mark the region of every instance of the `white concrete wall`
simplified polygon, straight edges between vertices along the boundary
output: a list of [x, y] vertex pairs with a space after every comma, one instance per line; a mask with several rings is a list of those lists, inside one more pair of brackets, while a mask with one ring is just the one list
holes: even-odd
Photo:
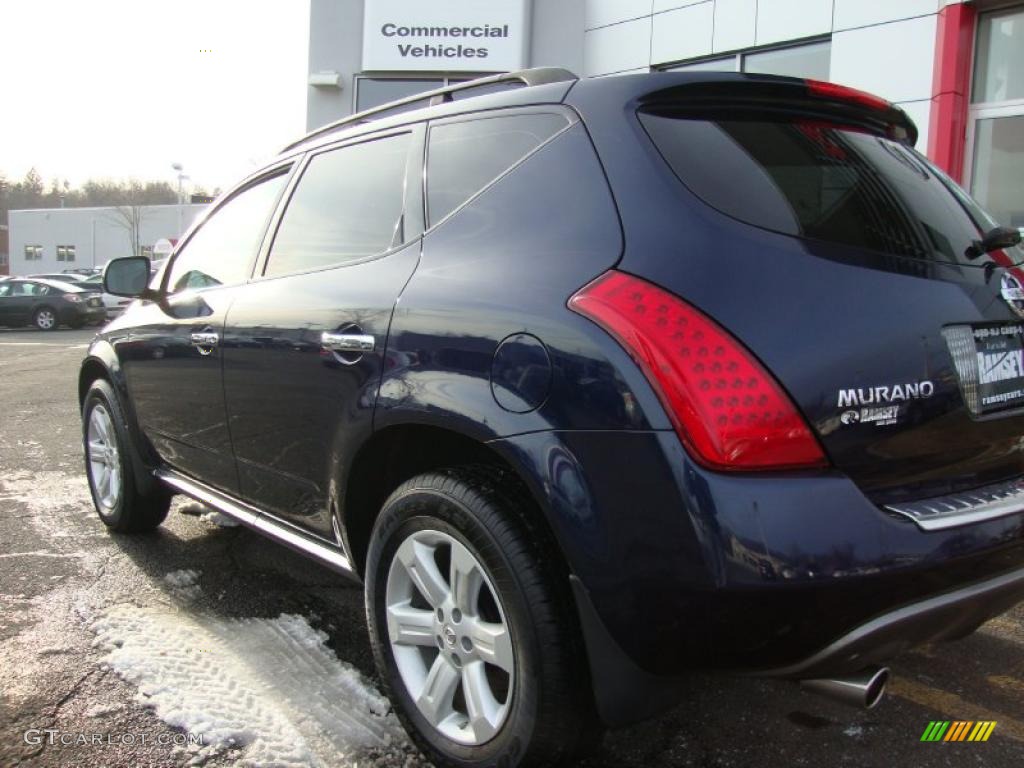
[[920, 132], [918, 148], [926, 148], [932, 84], [937, 12], [951, 0], [586, 0], [583, 75], [600, 76], [640, 71], [672, 63], [816, 37], [831, 37], [831, 80], [878, 94], [902, 106], [916, 123]]
[[[9, 212], [10, 258], [10, 274], [21, 275], [62, 271], [69, 268], [101, 266], [113, 258], [132, 255], [127, 231], [119, 222], [113, 208], [68, 208], [58, 209], [15, 210]], [[176, 239], [207, 206], [203, 205], [183, 205], [180, 212], [177, 205], [145, 206], [140, 229], [141, 245], [152, 245], [161, 238]], [[55, 249], [59, 245], [75, 245], [75, 262], [57, 262]], [[25, 245], [42, 245], [43, 260], [26, 262], [24, 258]]]

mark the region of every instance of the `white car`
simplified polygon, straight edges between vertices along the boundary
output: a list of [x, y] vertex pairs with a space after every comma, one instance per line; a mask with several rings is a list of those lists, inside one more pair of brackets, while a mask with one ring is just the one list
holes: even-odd
[[[126, 307], [132, 303], [132, 299], [118, 296], [103, 292], [102, 299], [106, 312], [107, 319], [112, 319], [122, 313]], [[82, 287], [90, 287], [102, 291], [103, 285], [103, 275], [98, 273], [76, 283]]]

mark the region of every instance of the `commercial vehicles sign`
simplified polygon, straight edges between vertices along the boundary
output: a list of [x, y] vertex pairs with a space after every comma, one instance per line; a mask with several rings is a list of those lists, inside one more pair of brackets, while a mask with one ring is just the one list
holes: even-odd
[[520, 69], [526, 66], [529, 31], [529, 0], [388, 0], [367, 0], [364, 8], [363, 71], [456, 71], [491, 72]]

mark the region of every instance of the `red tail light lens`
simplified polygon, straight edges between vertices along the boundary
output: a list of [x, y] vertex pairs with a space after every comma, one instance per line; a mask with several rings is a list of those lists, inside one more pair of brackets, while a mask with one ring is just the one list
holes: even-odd
[[821, 448], [802, 417], [778, 383], [739, 342], [707, 316], [674, 295], [643, 280], [621, 272], [609, 271], [576, 293], [569, 301], [570, 308], [596, 322], [613, 335], [640, 366], [666, 409], [681, 440], [700, 463], [717, 470], [759, 470], [826, 466], [827, 462]]
[[851, 103], [874, 110], [888, 110], [893, 106], [890, 102], [880, 97], [857, 89], [829, 82], [813, 80], [806, 81], [809, 94], [819, 98]]

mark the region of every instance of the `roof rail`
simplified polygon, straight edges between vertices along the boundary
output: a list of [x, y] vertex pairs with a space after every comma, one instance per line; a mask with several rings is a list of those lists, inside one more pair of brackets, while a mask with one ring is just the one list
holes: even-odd
[[579, 77], [566, 69], [554, 67], [538, 67], [529, 69], [497, 74], [455, 84], [441, 88], [416, 94], [362, 111], [323, 126], [284, 147], [281, 151], [285, 152], [295, 148], [318, 136], [330, 133], [344, 126], [365, 122], [400, 111], [401, 107], [422, 102], [424, 106], [431, 106], [453, 101], [455, 93], [485, 86], [505, 83], [532, 86], [575, 80]]

